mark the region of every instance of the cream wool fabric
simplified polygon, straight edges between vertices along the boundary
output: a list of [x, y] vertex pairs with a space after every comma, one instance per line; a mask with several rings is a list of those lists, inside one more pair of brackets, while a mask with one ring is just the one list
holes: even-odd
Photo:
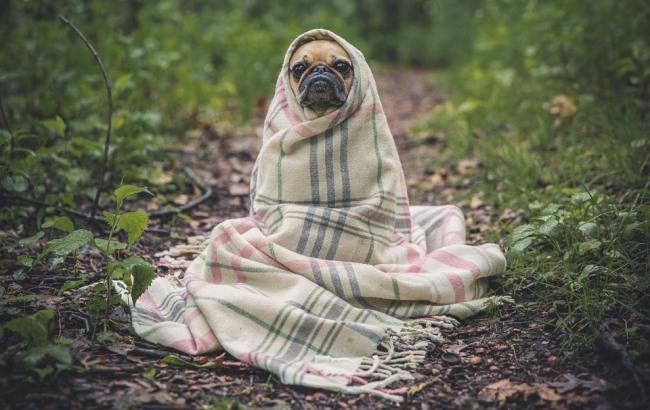
[[[223, 349], [241, 360], [276, 374], [282, 382], [351, 393], [370, 392], [398, 401], [405, 389], [388, 389], [390, 383], [411, 378], [410, 372], [423, 360], [428, 346], [440, 340], [439, 327], [452, 327], [455, 321], [441, 314], [464, 319], [485, 307], [486, 277], [504, 272], [506, 260], [497, 245], [465, 246], [464, 217], [455, 206], [410, 206], [403, 172], [371, 72], [362, 53], [336, 34], [325, 30], [312, 30], [298, 37], [288, 49], [264, 125], [263, 143], [251, 179], [251, 216], [224, 221], [213, 229], [205, 249], [192, 263], [181, 282], [173, 277], [157, 278], [132, 310], [134, 329], [144, 338], [192, 355]], [[354, 72], [352, 88], [344, 106], [320, 118], [299, 105], [289, 85], [289, 59], [298, 46], [317, 38], [337, 41], [350, 55]]]

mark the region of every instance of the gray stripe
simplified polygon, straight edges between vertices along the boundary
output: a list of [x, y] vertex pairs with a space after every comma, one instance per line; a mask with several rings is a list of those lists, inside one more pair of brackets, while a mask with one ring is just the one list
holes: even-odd
[[[437, 219], [427, 227], [425, 229], [425, 234], [427, 237], [442, 224], [447, 213], [446, 212], [443, 216]], [[448, 207], [444, 207], [444, 208], [439, 210], [428, 216], [428, 218], [432, 218], [432, 219], [438, 216], [445, 211], [449, 211]]]
[[[304, 254], [305, 249], [308, 241], [312, 223], [312, 218], [303, 218], [303, 225], [301, 234], [296, 251], [297, 253]], [[311, 214], [314, 208], [308, 207], [307, 215]]]
[[328, 129], [325, 133], [325, 158], [326, 172], [327, 194], [327, 206], [331, 208], [335, 206], [336, 197], [335, 190], [334, 172], [333, 155], [333, 129]]
[[315, 282], [322, 287], [325, 287], [322, 275], [318, 263], [311, 259], [310, 258], [310, 263], [314, 277]]
[[336, 295], [344, 299], [346, 296], [342, 286], [342, 283], [335, 265], [333, 261], [327, 259], [326, 264], [327, 264]]
[[348, 128], [347, 121], [342, 122], [340, 127], [341, 139], [340, 162], [342, 182], [342, 188], [343, 202], [346, 206], [349, 202], [351, 197], [351, 192], [349, 175], [348, 160]]
[[[311, 257], [318, 257], [322, 248], [327, 228], [329, 228], [329, 224], [319, 224], [319, 226], [316, 239], [315, 239], [311, 254]], [[322, 217], [329, 221], [331, 214], [331, 212], [329, 208], [324, 208]]]
[[[326, 256], [326, 259], [333, 260], [335, 256], [338, 249], [338, 245], [343, 232], [343, 230], [339, 229], [335, 229], [330, 245], [329, 249]], [[336, 225], [343, 225], [345, 222], [347, 216], [345, 212], [340, 212]]]
[[353, 297], [359, 304], [365, 308], [370, 309], [376, 309], [373, 305], [368, 302], [361, 294], [359, 283], [357, 279], [356, 274], [353, 267], [351, 263], [344, 263], [344, 266], [347, 273], [347, 277], [351, 288]]
[[318, 138], [315, 136], [310, 138], [310, 174], [312, 197], [312, 204], [316, 205], [320, 202], [319, 189], [318, 161], [317, 157], [318, 155]]

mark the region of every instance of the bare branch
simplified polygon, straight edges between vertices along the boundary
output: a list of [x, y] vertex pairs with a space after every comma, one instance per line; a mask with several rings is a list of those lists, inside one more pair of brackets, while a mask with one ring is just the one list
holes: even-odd
[[104, 145], [103, 160], [101, 165], [100, 176], [96, 193], [90, 215], [90, 219], [94, 219], [95, 217], [99, 202], [100, 196], [104, 188], [104, 180], [108, 162], [109, 150], [112, 127], [112, 96], [111, 89], [107, 73], [103, 64], [98, 54], [93, 46], [81, 31], [71, 22], [65, 17], [59, 14], [59, 19], [71, 28], [84, 43], [93, 56], [102, 74], [107, 97], [107, 126]]

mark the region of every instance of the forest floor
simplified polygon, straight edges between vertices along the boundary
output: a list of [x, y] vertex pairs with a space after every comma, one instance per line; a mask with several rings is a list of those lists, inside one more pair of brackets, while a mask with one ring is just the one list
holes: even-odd
[[[16, 374], [0, 374], [0, 407], [45, 409], [52, 408], [229, 408], [246, 407], [313, 408], [393, 408], [396, 404], [366, 395], [349, 395], [283, 385], [273, 376], [220, 354], [192, 358], [146, 343], [127, 331], [128, 316], [120, 309], [115, 309], [113, 334], [102, 342], [91, 339], [92, 325], [83, 308], [84, 290], [60, 291], [63, 281], [72, 278], [68, 272], [79, 272], [91, 282], [99, 277], [104, 269], [97, 254], [81, 251], [73, 265], [65, 265], [55, 273], [31, 274], [22, 278], [0, 277], [5, 290], [4, 307], [20, 309], [27, 313], [46, 308], [55, 309], [55, 334], [72, 339], [71, 349], [76, 360], [75, 367], [47, 383], [27, 384]], [[533, 295], [515, 295], [516, 303], [465, 321], [456, 330], [444, 331], [447, 341], [432, 352], [412, 383], [403, 408], [511, 408], [534, 407], [572, 408], [604, 408], [633, 407], [631, 381], [620, 376], [618, 360], [601, 356], [596, 352], [578, 357], [567, 355], [560, 348], [562, 338], [548, 323], [551, 312], [528, 308]], [[378, 72], [377, 79], [381, 98], [404, 164], [413, 203], [457, 203], [466, 213], [470, 243], [482, 242], [488, 232], [497, 232], [499, 222], [524, 217], [517, 209], [498, 213], [492, 205], [483, 203], [471, 194], [478, 189], [474, 171], [480, 165], [471, 158], [441, 169], [436, 168], [436, 154], [441, 145], [434, 140], [411, 140], [410, 129], [415, 123], [427, 117], [434, 107], [446, 99], [443, 90], [431, 82], [431, 72], [412, 70], [388, 70]], [[190, 168], [216, 191], [213, 197], [187, 212], [188, 221], [175, 221], [173, 237], [149, 231], [136, 248], [137, 253], [152, 261], [158, 261], [156, 254], [195, 235], [206, 234], [223, 219], [247, 215], [249, 175], [260, 144], [261, 119], [257, 118], [251, 132], [240, 135], [229, 135], [211, 125], [203, 125], [201, 134], [190, 136], [178, 156], [180, 168]], [[178, 206], [201, 193], [196, 188], [172, 199]], [[175, 364], [163, 363], [162, 358], [172, 354], [188, 361]], [[0, 347], [0, 357], [12, 353], [5, 336]], [[175, 267], [159, 265], [159, 274], [170, 273]], [[10, 256], [4, 255], [2, 263], [9, 263]], [[168, 226], [169, 221], [162, 221], [158, 228]]]

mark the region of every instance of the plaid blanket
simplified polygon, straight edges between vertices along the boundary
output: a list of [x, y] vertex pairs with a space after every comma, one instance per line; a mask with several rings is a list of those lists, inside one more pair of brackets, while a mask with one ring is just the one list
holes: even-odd
[[[453, 327], [456, 321], [450, 317], [465, 318], [480, 311], [486, 304], [486, 277], [504, 272], [505, 259], [497, 245], [465, 246], [464, 216], [456, 206], [410, 206], [404, 175], [371, 72], [361, 52], [337, 35], [325, 30], [312, 30], [298, 37], [288, 49], [264, 125], [263, 143], [251, 179], [251, 216], [224, 221], [214, 228], [205, 247], [190, 265], [181, 282], [173, 277], [158, 277], [132, 310], [134, 330], [145, 339], [194, 355], [223, 348], [242, 361], [275, 373], [282, 382], [351, 393], [368, 392], [399, 401], [406, 388], [394, 389], [387, 387], [393, 382], [413, 379], [410, 373], [424, 359], [427, 349], [440, 340], [440, 327]], [[299, 105], [289, 86], [288, 60], [295, 49], [311, 39], [332, 39], [341, 44], [351, 57], [355, 77], [346, 104], [321, 118]]]

